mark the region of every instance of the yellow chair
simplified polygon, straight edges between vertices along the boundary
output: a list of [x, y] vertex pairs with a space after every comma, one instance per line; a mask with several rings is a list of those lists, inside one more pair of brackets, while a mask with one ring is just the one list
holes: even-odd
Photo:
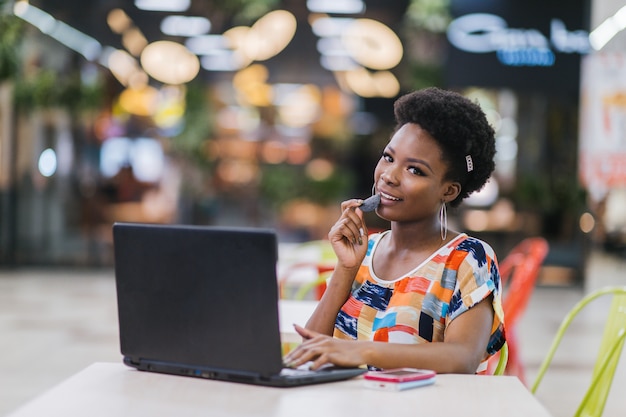
[[626, 286], [611, 286], [599, 289], [590, 293], [584, 297], [571, 309], [562, 322], [555, 336], [549, 351], [540, 367], [534, 383], [531, 388], [531, 393], [535, 393], [547, 370], [567, 328], [580, 311], [592, 301], [603, 296], [612, 295], [612, 300], [604, 329], [603, 335], [594, 367], [590, 384], [574, 416], [598, 417], [602, 415], [610, 390], [614, 376], [624, 344], [626, 333]]
[[298, 290], [294, 296], [294, 300], [305, 300], [309, 294], [309, 293], [313, 293], [313, 299], [320, 300], [326, 288], [327, 279], [328, 280], [332, 274], [334, 268], [329, 270], [318, 270], [319, 275], [316, 280], [310, 282], [302, 285]]
[[499, 357], [497, 365], [493, 373], [493, 375], [498, 376], [504, 375], [508, 361], [508, 344], [505, 342], [503, 346], [501, 348], [499, 352]]

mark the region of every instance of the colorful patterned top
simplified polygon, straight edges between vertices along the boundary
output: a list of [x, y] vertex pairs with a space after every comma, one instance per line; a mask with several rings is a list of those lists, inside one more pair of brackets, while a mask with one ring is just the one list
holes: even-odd
[[389, 231], [370, 235], [367, 253], [354, 281], [351, 294], [337, 316], [334, 333], [335, 338], [381, 341], [396, 343], [411, 343], [440, 342], [444, 340], [447, 326], [456, 318], [493, 293], [494, 318], [490, 338], [483, 361], [476, 373], [483, 373], [486, 369], [487, 359], [501, 348], [505, 341], [503, 321], [504, 317], [501, 301], [501, 283], [495, 254], [492, 248], [483, 241], [461, 234], [437, 251], [406, 275], [393, 281], [385, 281], [375, 276], [372, 267], [372, 258], [378, 244]]

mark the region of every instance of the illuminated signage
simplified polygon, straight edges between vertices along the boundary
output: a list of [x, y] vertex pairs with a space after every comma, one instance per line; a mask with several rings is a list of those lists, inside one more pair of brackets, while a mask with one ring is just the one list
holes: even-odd
[[580, 79], [580, 58], [590, 53], [589, 27], [590, 0], [568, 0], [566, 7], [562, 0], [450, 0], [450, 11], [452, 18], [446, 33], [447, 46], [444, 65], [444, 80], [447, 87], [460, 88], [469, 86], [491, 88], [507, 88], [519, 91], [564, 97], [568, 100], [578, 98]]
[[471, 53], [495, 53], [499, 62], [509, 66], [553, 66], [556, 59], [555, 52], [585, 54], [589, 52], [590, 48], [588, 32], [583, 30], [569, 31], [561, 19], [553, 18], [550, 22], [550, 32], [548, 36], [541, 33], [538, 29], [510, 28], [505, 19], [493, 14], [483, 13], [473, 13], [456, 18], [450, 24], [447, 31], [448, 41], [457, 48], [463, 51]]

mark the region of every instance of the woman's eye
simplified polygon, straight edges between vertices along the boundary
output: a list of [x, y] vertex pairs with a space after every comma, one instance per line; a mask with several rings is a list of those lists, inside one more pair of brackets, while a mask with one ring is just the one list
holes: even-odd
[[420, 175], [420, 176], [424, 175], [424, 173], [420, 168], [416, 167], [409, 167], [408, 170], [411, 173], [415, 175]]
[[386, 153], [383, 153], [381, 158], [388, 162], [393, 162], [393, 158], [390, 154]]

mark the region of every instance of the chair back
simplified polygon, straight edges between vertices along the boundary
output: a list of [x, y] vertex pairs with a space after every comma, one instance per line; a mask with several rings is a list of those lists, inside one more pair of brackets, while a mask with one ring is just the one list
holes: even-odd
[[[337, 259], [329, 240], [314, 240], [295, 245], [290, 249], [289, 254], [282, 259], [283, 268], [279, 268], [279, 277], [280, 297], [284, 299], [300, 299], [311, 298], [319, 300], [326, 289], [326, 281], [330, 276], [334, 270]], [[289, 287], [293, 290], [289, 292]]]
[[549, 245], [545, 238], [539, 237], [531, 237], [523, 240], [515, 246], [499, 265], [499, 269], [502, 281], [503, 291], [504, 296], [503, 301], [503, 308], [505, 315], [505, 320], [506, 326], [510, 328], [516, 325], [525, 310], [533, 292], [539, 273], [542, 264], [549, 251]]
[[626, 288], [622, 291], [614, 291], [610, 309], [592, 376], [592, 383], [589, 390], [589, 394], [582, 401], [579, 415], [590, 416], [601, 416], [607, 400], [618, 363], [623, 349], [626, 332]]
[[[498, 265], [502, 284], [503, 300], [502, 300], [508, 349], [508, 358], [506, 374], [517, 376], [522, 382], [526, 384], [524, 366], [522, 362], [515, 329], [518, 321], [522, 316], [532, 295], [543, 262], [549, 250], [549, 245], [546, 239], [539, 237], [532, 237], [521, 240]], [[494, 370], [498, 365], [499, 353], [490, 358], [489, 369]]]
[[554, 338], [549, 351], [539, 369], [535, 382], [531, 388], [531, 392], [535, 393], [547, 370], [567, 328], [574, 319], [590, 302], [603, 296], [612, 295], [612, 298], [599, 349], [589, 386], [574, 416], [600, 417], [603, 413], [626, 337], [626, 286], [610, 286], [593, 291], [579, 301], [570, 311], [563, 320]]
[[493, 375], [498, 376], [504, 375], [508, 361], [508, 346], [507, 342], [505, 342], [498, 353], [499, 355], [497, 365], [494, 370]]

